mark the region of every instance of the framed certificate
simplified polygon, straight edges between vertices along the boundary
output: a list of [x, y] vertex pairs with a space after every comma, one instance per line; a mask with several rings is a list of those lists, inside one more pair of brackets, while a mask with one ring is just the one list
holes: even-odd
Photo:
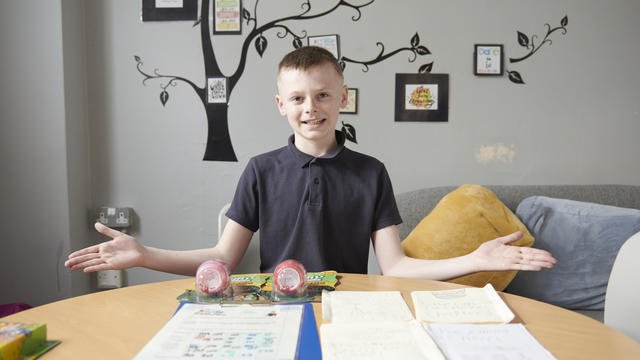
[[503, 45], [499, 44], [476, 44], [474, 47], [474, 74], [478, 76], [501, 76], [504, 72], [504, 60]]
[[142, 21], [162, 21], [197, 20], [198, 9], [197, 8], [198, 0], [142, 0]]
[[213, 11], [214, 24], [213, 29], [213, 33], [217, 35], [222, 34], [226, 34], [237, 35], [241, 34], [241, 30], [242, 20], [241, 16], [242, 8], [242, 4], [241, 0], [214, 0]]

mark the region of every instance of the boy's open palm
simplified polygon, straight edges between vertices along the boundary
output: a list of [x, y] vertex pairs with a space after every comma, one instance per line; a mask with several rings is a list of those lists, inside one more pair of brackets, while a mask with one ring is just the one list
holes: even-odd
[[95, 227], [97, 231], [104, 235], [108, 236], [113, 239], [75, 252], [69, 255], [69, 259], [64, 264], [73, 270], [82, 270], [85, 272], [89, 272], [107, 270], [119, 270], [137, 266], [141, 266], [143, 257], [144, 248], [131, 236], [110, 228], [100, 223], [96, 223]]
[[545, 268], [551, 268], [557, 261], [548, 251], [527, 247], [513, 246], [509, 244], [518, 240], [522, 237], [522, 232], [517, 232], [509, 235], [485, 242], [474, 252], [476, 264], [480, 271], [509, 270], [531, 270], [536, 271]]

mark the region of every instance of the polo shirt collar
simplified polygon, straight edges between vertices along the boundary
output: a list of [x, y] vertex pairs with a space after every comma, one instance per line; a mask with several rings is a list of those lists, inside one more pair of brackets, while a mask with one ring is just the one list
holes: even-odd
[[[288, 148], [293, 156], [300, 167], [304, 167], [308, 165], [312, 160], [316, 159], [316, 158], [297, 149], [294, 144], [295, 135], [291, 135], [288, 140]], [[342, 131], [335, 130], [337, 145], [333, 150], [322, 156], [318, 158], [322, 159], [331, 159], [337, 157], [344, 149], [345, 137]]]

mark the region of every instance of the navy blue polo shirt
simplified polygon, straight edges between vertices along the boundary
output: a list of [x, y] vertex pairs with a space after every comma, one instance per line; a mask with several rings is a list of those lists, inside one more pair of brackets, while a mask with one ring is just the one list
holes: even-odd
[[324, 156], [316, 158], [300, 151], [295, 147], [293, 134], [287, 146], [252, 158], [240, 178], [232, 204], [226, 216], [254, 232], [260, 229], [261, 272], [271, 272], [282, 260], [295, 259], [303, 263], [307, 271], [333, 270], [349, 273], [367, 273], [369, 245], [372, 232], [402, 222], [396, 204], [391, 182], [383, 164], [373, 157], [352, 151], [344, 146], [344, 135], [336, 130], [338, 148]]

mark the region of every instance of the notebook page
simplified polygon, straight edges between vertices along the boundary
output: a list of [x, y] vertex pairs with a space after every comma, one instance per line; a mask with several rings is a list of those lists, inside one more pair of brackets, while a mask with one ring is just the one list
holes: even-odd
[[405, 321], [412, 320], [413, 316], [408, 306], [399, 291], [332, 291], [334, 292], [323, 291], [322, 298], [323, 319], [335, 323], [362, 322], [397, 321]]
[[469, 359], [480, 360], [509, 359], [534, 360], [552, 360], [556, 358], [534, 338], [522, 324], [424, 324], [425, 328], [448, 359], [453, 360]]
[[483, 288], [464, 288], [451, 290], [433, 291], [415, 291], [411, 293], [417, 320], [436, 323], [509, 323], [515, 316], [489, 283]]
[[415, 359], [444, 360], [444, 357], [430, 337], [417, 321], [413, 320], [408, 322], [401, 321], [370, 323], [339, 323], [323, 324], [320, 329], [322, 344], [323, 360], [361, 360]]

